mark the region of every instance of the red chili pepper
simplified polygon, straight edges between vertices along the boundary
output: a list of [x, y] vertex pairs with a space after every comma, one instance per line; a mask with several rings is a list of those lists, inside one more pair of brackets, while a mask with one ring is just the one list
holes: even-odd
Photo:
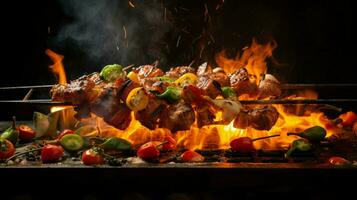
[[36, 135], [35, 131], [30, 127], [26, 125], [20, 125], [19, 128], [19, 136], [20, 140], [27, 141], [29, 141], [33, 139]]
[[252, 139], [249, 137], [240, 137], [235, 139], [230, 142], [231, 149], [234, 151], [240, 152], [243, 153], [249, 153], [255, 151], [255, 149], [253, 145], [254, 140], [255, 141], [269, 138], [274, 137], [281, 136], [277, 134], [278, 135], [271, 135], [269, 136]]
[[42, 149], [41, 154], [41, 158], [42, 162], [47, 163], [51, 162], [55, 162], [59, 161], [62, 156], [63, 156], [64, 151], [62, 147], [60, 146], [50, 144], [46, 144]]
[[338, 117], [341, 118], [343, 120], [341, 124], [344, 126], [353, 126], [354, 122], [357, 120], [357, 116], [354, 112], [350, 111], [348, 112], [347, 112], [343, 114], [342, 114]]
[[188, 162], [202, 162], [204, 161], [204, 157], [200, 154], [194, 151], [189, 150], [187, 151], [186, 151], [179, 157], [183, 160], [181, 161]]
[[14, 146], [10, 141], [6, 139], [0, 138], [0, 160], [4, 159], [8, 159], [9, 157], [13, 156], [15, 152], [15, 148]]
[[174, 138], [170, 136], [166, 136], [164, 142], [165, 142], [162, 146], [162, 147], [158, 149], [161, 151], [171, 151], [176, 149], [176, 142]]
[[143, 145], [138, 149], [137, 154], [138, 157], [144, 160], [153, 160], [159, 157], [160, 152], [157, 148], [154, 142], [148, 142]]
[[104, 163], [104, 159], [102, 155], [97, 151], [94, 149], [88, 149], [82, 153], [82, 160], [83, 164], [88, 165], [100, 165]]
[[75, 131], [68, 129], [63, 130], [59, 135], [58, 135], [56, 139], [59, 140], [65, 135], [69, 134], [73, 134], [74, 132]]

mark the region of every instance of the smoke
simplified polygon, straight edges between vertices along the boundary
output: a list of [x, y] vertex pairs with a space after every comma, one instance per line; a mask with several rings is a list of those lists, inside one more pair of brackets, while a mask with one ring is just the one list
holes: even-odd
[[87, 58], [105, 64], [117, 63], [125, 65], [151, 63], [157, 60], [165, 61], [162, 51], [162, 46], [161, 41], [163, 37], [171, 28], [169, 23], [163, 19], [164, 11], [160, 1], [155, 0], [149, 1], [131, 1], [134, 5], [130, 5], [127, 0], [88, 0], [84, 1], [72, 0], [59, 0], [64, 12], [71, 20], [60, 28], [56, 40], [58, 43], [69, 42], [85, 54]]

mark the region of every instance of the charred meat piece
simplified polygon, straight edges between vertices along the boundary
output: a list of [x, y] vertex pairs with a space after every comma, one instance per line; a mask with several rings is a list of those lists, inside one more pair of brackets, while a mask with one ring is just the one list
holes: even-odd
[[163, 100], [160, 99], [155, 97], [156, 96], [150, 96], [149, 101], [147, 107], [143, 110], [136, 112], [135, 113], [135, 118], [143, 125], [150, 129], [154, 129], [157, 127], [159, 116], [163, 113], [166, 106]]
[[117, 90], [113, 88], [106, 88], [102, 93], [95, 101], [90, 104], [90, 111], [97, 115], [104, 118], [109, 118], [115, 114], [119, 108], [120, 100], [117, 94]]
[[260, 130], [269, 130], [274, 126], [277, 121], [279, 117], [279, 114], [276, 108], [272, 106], [263, 106], [265, 107], [255, 108], [249, 111], [248, 115], [248, 119], [249, 125], [255, 129]]
[[250, 96], [255, 96], [257, 92], [257, 85], [254, 83], [250, 81], [248, 71], [245, 69], [247, 68], [241, 68], [229, 75], [231, 87], [233, 87], [238, 96], [245, 94], [247, 94]]
[[258, 97], [259, 99], [271, 97], [277, 97], [281, 95], [281, 90], [280, 83], [273, 75], [269, 74], [265, 74], [264, 79], [260, 82], [258, 90], [259, 90], [259, 94]]
[[186, 66], [178, 66], [180, 67], [171, 68], [168, 72], [167, 71], [165, 75], [175, 80], [176, 79], [177, 79], [181, 76], [187, 73], [195, 73], [195, 71], [192, 67]]
[[94, 88], [102, 83], [102, 81], [101, 81], [98, 73], [94, 73], [89, 75], [85, 75], [77, 79], [72, 81], [68, 84], [63, 84], [65, 85], [60, 84], [54, 85], [50, 91], [52, 98], [53, 101], [64, 101], [73, 103], [74, 105], [78, 105], [82, 102], [90, 102], [98, 96], [98, 93]]
[[143, 65], [138, 68], [133, 70], [135, 72], [138, 74], [139, 79], [142, 79], [152, 77], [163, 76], [164, 74], [162, 70], [154, 66], [150, 65]]
[[162, 116], [160, 118], [160, 127], [169, 129], [173, 132], [179, 131], [182, 130], [189, 130], [192, 124], [194, 123], [195, 119], [195, 114], [193, 109], [190, 104], [185, 103], [184, 101], [181, 101], [176, 104], [171, 104], [167, 106], [167, 112], [164, 112]]
[[203, 75], [198, 78], [197, 87], [203, 90], [205, 94], [212, 98], [216, 98], [217, 96], [221, 94], [221, 85], [216, 81], [212, 79], [211, 78], [209, 75]]
[[215, 72], [215, 69], [218, 69], [216, 68], [215, 67], [214, 72], [210, 74], [210, 78], [219, 83], [221, 87], [230, 86], [230, 80], [226, 73], [222, 70], [223, 71], [219, 71]]
[[197, 115], [197, 124], [200, 129], [203, 126], [213, 124], [215, 118], [215, 114], [213, 110], [208, 106], [204, 106], [203, 108], [200, 108], [196, 111]]
[[145, 90], [149, 92], [163, 93], [170, 84], [169, 82], [165, 81], [161, 81], [156, 78], [147, 78], [142, 80], [142, 85]]
[[116, 110], [116, 111], [113, 115], [109, 116], [106, 116], [104, 119], [108, 124], [113, 126], [121, 130], [125, 130], [130, 124], [131, 120], [131, 110], [123, 103], [121, 103]]
[[201, 64], [198, 68], [196, 73], [198, 77], [199, 76], [203, 76], [203, 75], [212, 73], [212, 70], [210, 66], [209, 67], [206, 61], [205, 63]]

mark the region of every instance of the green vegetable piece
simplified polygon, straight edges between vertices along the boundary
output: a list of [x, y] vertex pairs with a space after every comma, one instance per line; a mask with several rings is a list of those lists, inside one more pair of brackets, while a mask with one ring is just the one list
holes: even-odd
[[121, 151], [130, 150], [131, 148], [131, 143], [128, 141], [124, 139], [115, 137], [110, 137], [112, 138], [108, 138], [105, 142], [100, 145], [103, 149], [108, 150], [114, 150]]
[[100, 77], [104, 80], [108, 82], [112, 82], [116, 80], [117, 78], [121, 77], [125, 77], [125, 73], [122, 66], [117, 64], [111, 64], [113, 65], [108, 65], [103, 68], [100, 73]]
[[85, 125], [81, 127], [74, 131], [74, 134], [77, 134], [83, 137], [88, 137], [95, 136], [98, 132], [96, 128], [94, 126], [90, 125]]
[[236, 93], [233, 89], [232, 87], [223, 87], [221, 88], [223, 95], [224, 98], [229, 98], [236, 97]]
[[13, 117], [13, 122], [11, 127], [10, 127], [1, 134], [1, 138], [9, 140], [13, 145], [17, 145], [16, 144], [19, 138], [19, 132], [16, 126], [16, 119], [17, 118]]
[[157, 97], [166, 99], [168, 101], [172, 103], [173, 103], [180, 99], [182, 90], [181, 88], [173, 86], [169, 86], [165, 89], [167, 90], [161, 94], [157, 95]]
[[310, 143], [305, 139], [297, 139], [299, 140], [294, 140], [290, 148], [286, 154], [286, 157], [290, 157], [292, 153], [296, 151], [305, 152], [310, 151], [312, 148], [312, 144]]
[[303, 131], [304, 132], [296, 133], [289, 133], [286, 135], [296, 135], [306, 139], [310, 141], [311, 142], [319, 142], [324, 139], [326, 135], [326, 131], [323, 127], [319, 126], [315, 126], [310, 128], [309, 128]]
[[63, 148], [68, 151], [77, 151], [81, 149], [82, 149], [83, 145], [84, 145], [84, 141], [82, 137], [76, 134], [69, 134], [65, 135], [61, 138], [60, 143]]
[[154, 78], [159, 81], [170, 82], [170, 83], [174, 81], [169, 77], [165, 76], [162, 76]]

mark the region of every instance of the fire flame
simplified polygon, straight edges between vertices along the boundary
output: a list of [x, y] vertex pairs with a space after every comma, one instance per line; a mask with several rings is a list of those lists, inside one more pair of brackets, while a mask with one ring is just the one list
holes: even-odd
[[58, 80], [59, 84], [63, 84], [67, 83], [66, 75], [63, 64], [62, 63], [63, 58], [64, 60], [64, 56], [56, 53], [53, 51], [49, 49], [48, 48], [45, 52], [50, 58], [54, 63], [54, 64], [50, 66], [50, 67], [52, 71], [58, 78]]

